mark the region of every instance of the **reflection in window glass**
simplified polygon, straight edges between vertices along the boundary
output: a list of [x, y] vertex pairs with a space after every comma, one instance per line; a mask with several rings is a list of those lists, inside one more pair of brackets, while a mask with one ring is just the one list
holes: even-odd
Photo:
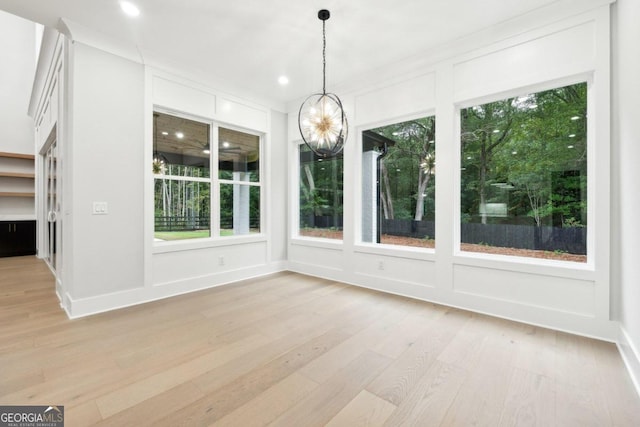
[[210, 237], [210, 182], [209, 139], [210, 129], [208, 124], [160, 113], [154, 112], [153, 151], [155, 240], [175, 240]]
[[299, 203], [300, 207], [299, 220], [299, 236], [335, 239], [342, 239], [343, 215], [343, 157], [341, 152], [335, 157], [323, 159], [317, 156], [303, 143], [299, 150], [300, 166], [299, 176], [300, 183]]
[[431, 248], [435, 245], [435, 117], [431, 116], [364, 131], [362, 137], [363, 144], [362, 171], [363, 175], [362, 212], [362, 242]]
[[219, 128], [219, 147], [218, 151], [219, 173], [219, 178], [226, 180], [234, 180], [234, 173], [241, 172], [245, 174], [241, 180], [247, 180], [250, 182], [259, 182], [260, 156], [260, 137], [258, 136], [238, 131], [222, 128]]
[[573, 85], [471, 107], [461, 110], [461, 250], [466, 251], [543, 258], [580, 262], [586, 262], [587, 200], [587, 88], [585, 83]]

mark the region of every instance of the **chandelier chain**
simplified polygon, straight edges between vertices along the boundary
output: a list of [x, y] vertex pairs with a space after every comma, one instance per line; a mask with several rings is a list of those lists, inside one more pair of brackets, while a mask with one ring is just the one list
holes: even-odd
[[323, 49], [322, 53], [323, 59], [323, 94], [326, 94], [326, 40], [325, 27], [326, 21], [324, 20], [322, 21], [323, 29]]

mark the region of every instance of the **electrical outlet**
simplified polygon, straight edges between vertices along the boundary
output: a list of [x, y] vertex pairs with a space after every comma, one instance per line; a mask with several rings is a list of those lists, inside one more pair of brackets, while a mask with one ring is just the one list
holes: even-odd
[[385, 269], [384, 267], [384, 263], [383, 261], [379, 261], [378, 265], [378, 269], [380, 270], [384, 270]]

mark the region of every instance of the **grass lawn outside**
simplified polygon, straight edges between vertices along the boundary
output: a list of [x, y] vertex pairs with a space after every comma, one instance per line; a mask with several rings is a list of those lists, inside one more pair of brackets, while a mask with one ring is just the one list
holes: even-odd
[[[206, 238], [210, 237], [210, 230], [184, 230], [182, 231], [158, 231], [154, 233], [155, 239], [165, 241], [183, 240], [187, 239]], [[233, 229], [220, 229], [220, 236], [225, 237], [234, 235]], [[251, 229], [251, 233], [259, 233], [259, 231]]]
[[176, 231], [169, 231], [155, 232], [154, 237], [161, 240], [168, 241], [188, 239], [202, 238], [206, 238], [210, 237], [210, 232], [207, 228], [207, 230], [198, 230]]

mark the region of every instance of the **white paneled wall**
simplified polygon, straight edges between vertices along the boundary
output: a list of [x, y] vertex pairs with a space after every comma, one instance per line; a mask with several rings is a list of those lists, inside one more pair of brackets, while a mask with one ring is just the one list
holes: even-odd
[[619, 0], [614, 6], [613, 22], [614, 26], [613, 79], [613, 103], [614, 167], [612, 175], [614, 179], [612, 187], [614, 214], [612, 220], [615, 235], [620, 237], [612, 240], [612, 285], [617, 285], [613, 290], [614, 309], [616, 318], [621, 324], [620, 349], [635, 382], [636, 388], [640, 394], [640, 264], [637, 257], [640, 252], [640, 222], [637, 217], [640, 210], [640, 194], [637, 187], [640, 182], [640, 170], [637, 165], [640, 154], [640, 104], [638, 100], [640, 92], [640, 57], [637, 53], [638, 40], [640, 40], [640, 28], [637, 24], [640, 13], [640, 2], [632, 0]]
[[[269, 108], [219, 92], [201, 84], [142, 65], [136, 61], [74, 39], [74, 34], [67, 34], [74, 42], [65, 44], [63, 35], [46, 45], [41, 57], [36, 90], [32, 96], [32, 112], [38, 123], [38, 141], [41, 147], [56, 124], [59, 142], [65, 148], [61, 160], [65, 166], [63, 246], [65, 250], [63, 282], [59, 283], [59, 294], [70, 317], [77, 317], [223, 284], [282, 270], [286, 253], [283, 229], [286, 219], [284, 197], [276, 207], [267, 198], [271, 183], [286, 184], [286, 169], [268, 167], [268, 160], [272, 155], [281, 157], [285, 147], [286, 123], [281, 113], [273, 123]], [[260, 236], [231, 237], [215, 241], [206, 239], [155, 246], [153, 240], [154, 221], [153, 208], [152, 139], [153, 129], [152, 112], [155, 107], [242, 129], [250, 129], [263, 134], [262, 183], [263, 210], [273, 211], [274, 215], [265, 213]], [[95, 201], [106, 203], [109, 211], [104, 215], [93, 215], [92, 206]], [[63, 65], [69, 70], [64, 93], [60, 92]], [[270, 237], [270, 228], [282, 231], [275, 238]], [[279, 140], [274, 142], [271, 137], [272, 126]]]
[[[532, 21], [528, 31], [521, 28], [516, 34], [496, 40], [488, 38], [471, 41], [472, 48], [457, 47], [454, 51], [463, 53], [447, 57], [445, 52], [434, 54], [438, 61], [426, 65], [423, 57], [407, 79], [396, 78], [390, 83], [372, 82], [371, 88], [341, 93], [345, 100], [353, 102], [353, 109], [349, 110], [352, 129], [345, 151], [344, 212], [344, 242], [331, 242], [331, 250], [317, 241], [296, 236], [296, 220], [291, 221], [289, 263], [292, 270], [331, 278], [362, 286], [433, 301], [554, 328], [609, 339], [615, 339], [615, 325], [609, 314], [609, 191], [609, 164], [595, 159], [609, 159], [609, 27], [609, 4], [541, 26]], [[574, 83], [586, 80], [589, 86], [589, 137], [591, 144], [588, 161], [592, 179], [589, 183], [589, 260], [586, 264], [463, 253], [459, 249], [459, 109], [464, 106]], [[436, 250], [385, 247], [360, 244], [361, 132], [365, 129], [435, 113], [436, 117], [437, 180], [436, 185]], [[292, 172], [297, 170], [297, 133], [295, 129], [296, 113], [290, 110], [290, 163]], [[297, 173], [292, 173], [290, 185], [290, 212], [297, 218]]]

